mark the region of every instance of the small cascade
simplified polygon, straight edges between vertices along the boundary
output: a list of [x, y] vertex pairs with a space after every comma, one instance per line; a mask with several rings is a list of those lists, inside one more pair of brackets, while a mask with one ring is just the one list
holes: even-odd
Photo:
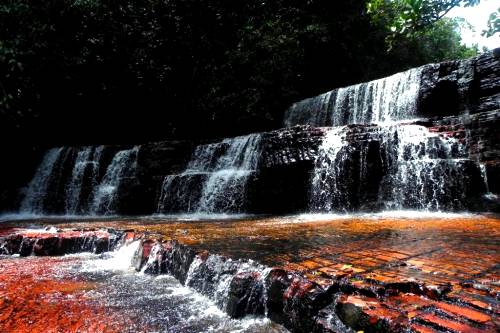
[[284, 120], [285, 127], [290, 127], [296, 125], [329, 126], [339, 126], [351, 124], [362, 124], [383, 123], [416, 118], [417, 97], [419, 92], [422, 72], [422, 67], [410, 70], [377, 80], [333, 90], [324, 94], [295, 103], [287, 110]]
[[415, 209], [431, 211], [450, 210], [462, 210], [466, 208], [463, 206], [468, 190], [467, 178], [461, 173], [470, 165], [475, 166], [467, 157], [465, 146], [453, 138], [445, 138], [430, 132], [424, 126], [410, 125], [394, 127], [389, 133], [389, 137], [384, 143], [387, 156], [395, 153], [395, 156], [387, 157], [394, 159], [391, 174], [383, 183], [385, 192], [390, 192], [385, 200], [385, 208], [398, 210], [407, 209]]
[[107, 169], [105, 174], [101, 182], [95, 190], [92, 204], [89, 211], [93, 214], [102, 214], [107, 215], [115, 213], [117, 192], [122, 179], [135, 176], [137, 165], [137, 156], [139, 149], [139, 145], [131, 149], [119, 151], [114, 157]]
[[111, 161], [113, 149], [107, 150], [105, 146], [87, 146], [78, 148], [72, 147], [51, 148], [45, 155], [28, 187], [25, 197], [20, 206], [20, 213], [49, 214], [65, 214], [69, 215], [90, 214], [110, 214], [114, 211], [116, 192], [123, 178], [135, 176], [136, 160], [138, 147], [128, 150], [119, 150]]
[[241, 212], [244, 207], [245, 201], [246, 184], [249, 178], [256, 170], [260, 154], [259, 149], [260, 137], [259, 133], [224, 140], [221, 142], [198, 146], [195, 150], [191, 160], [183, 173], [175, 175], [167, 175], [164, 180], [157, 211], [161, 213], [175, 211], [209, 213], [232, 213]]
[[479, 163], [479, 167], [481, 172], [481, 176], [483, 180], [485, 188], [485, 195], [484, 193], [485, 198], [489, 199], [490, 200], [497, 200], [498, 198], [498, 196], [490, 191], [488, 176], [486, 166], [484, 163]]
[[[138, 250], [134, 262], [142, 264], [134, 265], [136, 269], [148, 274], [170, 274], [187, 287], [189, 287], [214, 301], [218, 308], [229, 314], [232, 318], [239, 318], [249, 315], [265, 315], [267, 291], [265, 291], [267, 278], [272, 270], [251, 260], [234, 260], [220, 255], [210, 254], [204, 257], [195, 254], [192, 249], [174, 242], [167, 244], [157, 243], [153, 245], [145, 245], [150, 251]], [[147, 259], [143, 256], [148, 253]]]
[[[85, 212], [93, 189], [98, 185], [98, 179], [100, 163], [104, 146], [99, 146], [97, 147], [84, 147], [78, 152], [72, 174], [71, 180], [67, 186], [66, 195], [66, 214], [73, 215]], [[86, 189], [88, 193], [84, 193]]]
[[82, 270], [84, 272], [114, 271], [128, 271], [133, 269], [132, 264], [133, 259], [139, 249], [141, 242], [137, 240], [129, 242], [126, 242], [120, 246], [115, 249], [114, 252], [106, 253], [104, 259], [91, 261], [86, 262]]
[[44, 199], [50, 185], [50, 179], [54, 176], [55, 166], [63, 151], [63, 148], [53, 148], [48, 151], [43, 158], [32, 180], [29, 185], [25, 196], [21, 204], [20, 212], [40, 214], [44, 212]]
[[423, 125], [372, 126], [367, 137], [357, 137], [355, 128], [342, 127], [332, 128], [323, 141], [316, 164], [312, 181], [310, 206], [312, 210], [322, 212], [385, 209], [402, 210], [406, 209], [429, 210], [463, 210], [465, 199], [473, 186], [471, 176], [478, 175], [477, 164], [468, 159], [464, 143], [452, 138], [447, 138], [431, 132]]
[[344, 153], [344, 149], [348, 147], [345, 137], [345, 130], [342, 126], [329, 131], [325, 137], [319, 149], [319, 155], [316, 161], [312, 182], [311, 197], [311, 209], [315, 211], [319, 210], [326, 211], [330, 211], [337, 207], [344, 207], [349, 204], [349, 200], [344, 200], [346, 196], [343, 188], [341, 188], [343, 184], [342, 180], [344, 175], [340, 174], [344, 170], [342, 163], [348, 155]]

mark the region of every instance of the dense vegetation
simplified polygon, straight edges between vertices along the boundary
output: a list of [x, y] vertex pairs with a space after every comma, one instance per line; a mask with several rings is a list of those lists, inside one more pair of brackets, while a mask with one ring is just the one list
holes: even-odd
[[478, 51], [461, 46], [456, 21], [440, 19], [444, 12], [457, 5], [473, 5], [479, 1], [365, 0], [202, 0], [134, 0], [130, 1], [68, 0], [5, 0], [0, 5], [0, 130], [3, 139], [48, 144], [135, 142], [176, 137], [223, 136], [268, 129], [279, 126], [284, 110], [294, 101], [336, 87], [375, 78], [424, 63], [471, 56]]

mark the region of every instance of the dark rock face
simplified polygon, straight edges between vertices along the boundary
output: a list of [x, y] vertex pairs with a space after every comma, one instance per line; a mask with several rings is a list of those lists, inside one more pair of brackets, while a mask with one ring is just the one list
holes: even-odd
[[54, 256], [84, 252], [90, 252], [98, 254], [114, 250], [121, 240], [123, 233], [115, 230], [109, 230], [107, 231], [63, 231], [52, 233], [36, 233], [36, 232], [12, 234], [0, 239], [0, 254], [10, 255], [17, 254], [24, 256], [34, 255], [39, 256]]
[[334, 288], [324, 288], [296, 274], [291, 273], [281, 269], [273, 269], [267, 277], [266, 286], [268, 286], [267, 295], [267, 301], [268, 315], [270, 319], [294, 330], [298, 332], [310, 332], [315, 325], [315, 319], [321, 309], [333, 301], [332, 295]]
[[422, 77], [417, 114], [430, 117], [439, 116], [453, 116], [491, 111], [498, 111], [500, 107], [500, 58], [492, 52], [468, 60], [447, 62], [425, 66]]
[[316, 128], [309, 126], [297, 126], [292, 128], [265, 133], [262, 140], [262, 154], [259, 171], [249, 183], [248, 188], [248, 198], [250, 211], [258, 213], [292, 213], [306, 210], [308, 205], [309, 190], [312, 171], [319, 147], [325, 134], [325, 130], [321, 128]]
[[265, 315], [265, 307], [262, 301], [264, 290], [263, 272], [255, 271], [253, 272], [245, 272], [236, 274], [233, 278], [229, 287], [228, 299], [227, 300], [226, 311], [232, 318], [241, 318], [247, 315]]

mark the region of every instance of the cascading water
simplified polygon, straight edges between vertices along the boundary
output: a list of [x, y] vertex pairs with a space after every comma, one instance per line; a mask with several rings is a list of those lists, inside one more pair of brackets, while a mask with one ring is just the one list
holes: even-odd
[[249, 177], [256, 169], [258, 161], [258, 147], [260, 140], [260, 135], [250, 135], [229, 140], [229, 147], [224, 155], [218, 160], [214, 171], [208, 179], [203, 188], [202, 195], [200, 200], [199, 211], [204, 212], [238, 212], [243, 207], [245, 198], [245, 186]]
[[295, 125], [330, 126], [338, 126], [352, 124], [361, 124], [384, 123], [415, 118], [416, 102], [420, 87], [422, 68], [416, 68], [377, 80], [333, 90], [327, 93], [295, 103], [286, 111], [284, 122], [285, 128]]
[[44, 203], [45, 195], [49, 188], [51, 179], [53, 176], [56, 163], [60, 158], [64, 148], [53, 148], [48, 151], [43, 158], [33, 178], [28, 187], [28, 189], [20, 207], [20, 211], [24, 213], [29, 213], [40, 214], [44, 212]]
[[[84, 194], [82, 192], [86, 186], [87, 187], [92, 190], [98, 183], [98, 178], [100, 162], [104, 148], [104, 146], [99, 146], [97, 147], [84, 147], [78, 152], [72, 174], [71, 180], [67, 186], [66, 195], [66, 214], [72, 215], [85, 212], [89, 198], [83, 198]], [[91, 195], [92, 191], [88, 194]]]
[[[463, 210], [466, 197], [471, 193], [474, 181], [471, 175], [480, 175], [479, 165], [469, 159], [463, 143], [453, 138], [447, 138], [431, 132], [424, 126], [404, 124], [385, 126], [373, 126], [367, 138], [357, 138], [352, 128], [346, 127], [332, 128], [327, 134], [320, 149], [312, 181], [311, 194], [311, 210], [321, 212], [385, 209], [398, 210], [412, 209], [423, 210]], [[362, 205], [375, 202], [377, 207]]]
[[256, 170], [259, 158], [259, 152], [260, 134], [253, 134], [224, 140], [218, 143], [203, 145], [197, 147], [189, 164], [183, 173], [176, 175], [169, 175], [165, 177], [163, 184], [158, 206], [158, 212], [166, 212], [174, 210], [180, 210], [186, 212], [215, 213], [241, 212], [244, 207], [246, 185], [249, 178]]
[[89, 292], [87, 296], [105, 304], [114, 309], [122, 309], [134, 320], [128, 322], [130, 331], [139, 332], [147, 331], [164, 332], [263, 332], [287, 333], [286, 329], [275, 324], [263, 316], [249, 316], [245, 318], [233, 319], [224, 311], [228, 300], [229, 285], [236, 274], [254, 270], [261, 271], [261, 267], [250, 262], [225, 260], [218, 256], [211, 256], [208, 263], [195, 258], [189, 267], [188, 277], [183, 285], [166, 271], [156, 272], [160, 275], [145, 274], [146, 270], [158, 260], [158, 255], [161, 248], [158, 243], [152, 248], [143, 270], [139, 273], [134, 266], [138, 256], [142, 258], [141, 240], [126, 241], [114, 251], [97, 256], [86, 254], [79, 255], [83, 258], [81, 265], [72, 264], [69, 269], [73, 269], [80, 280], [85, 280], [90, 277], [91, 281], [99, 283], [97, 289]]
[[460, 176], [466, 168], [475, 169], [467, 174], [476, 174], [477, 164], [469, 160], [465, 148], [465, 142], [434, 133], [424, 126], [412, 125], [403, 121], [417, 118], [417, 104], [422, 68], [417, 68], [382, 79], [335, 90], [317, 97], [300, 102], [292, 106], [286, 115], [285, 124], [290, 126], [299, 122], [320, 125], [338, 126], [329, 129], [320, 147], [313, 176], [310, 197], [310, 210], [320, 212], [390, 209], [445, 210], [461, 210], [470, 187], [470, 179]]
[[466, 208], [462, 205], [465, 200], [467, 185], [465, 178], [461, 174], [468, 162], [464, 145], [452, 138], [444, 138], [429, 132], [426, 127], [414, 125], [398, 126], [392, 130], [394, 134], [389, 142], [385, 143], [388, 155], [396, 151], [392, 178], [384, 183], [393, 183], [387, 188], [391, 190], [390, 197], [384, 200], [386, 208], [393, 209], [403, 209], [414, 208], [422, 210], [460, 210]]
[[[132, 149], [118, 151], [110, 163], [108, 158], [104, 158], [106, 146], [89, 146], [80, 148], [66, 147], [50, 149], [45, 155], [30, 184], [20, 207], [20, 213], [47, 214], [65, 214], [69, 215], [84, 214], [113, 214], [116, 203], [116, 192], [123, 178], [134, 176], [135, 172], [138, 147]], [[106, 170], [106, 163], [109, 163]]]
[[139, 149], [139, 145], [131, 149], [119, 151], [115, 156], [108, 167], [103, 179], [95, 191], [93, 201], [89, 211], [94, 214], [102, 214], [107, 215], [115, 213], [116, 205], [116, 197], [118, 189], [123, 178], [134, 176], [137, 168], [137, 156]]

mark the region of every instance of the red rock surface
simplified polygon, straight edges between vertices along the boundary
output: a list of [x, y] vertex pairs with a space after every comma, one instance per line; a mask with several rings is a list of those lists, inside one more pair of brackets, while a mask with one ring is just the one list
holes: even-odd
[[263, 264], [282, 268], [305, 278], [293, 282], [284, 295], [293, 298], [299, 297], [304, 293], [318, 285], [326, 288], [337, 284], [342, 292], [337, 307], [355, 319], [353, 327], [358, 330], [392, 331], [435, 332], [498, 332], [500, 308], [498, 304], [500, 249], [500, 219], [476, 216], [463, 218], [401, 219], [394, 218], [360, 219], [343, 219], [319, 221], [307, 221], [284, 219], [264, 219], [212, 222], [186, 222], [102, 221], [63, 224], [58, 227], [111, 227], [124, 230], [135, 229], [137, 238], [147, 232], [149, 238], [168, 240], [173, 239], [198, 251], [208, 251], [234, 258], [254, 259]]
[[62, 276], [58, 270], [63, 265], [80, 260], [76, 258], [46, 257], [31, 257], [23, 259], [19, 258], [0, 259], [0, 332], [14, 332], [18, 333], [29, 332], [51, 333], [56, 332], [123, 332], [127, 326], [128, 319], [110, 309], [92, 301], [86, 296], [86, 292], [95, 288], [95, 284]]

